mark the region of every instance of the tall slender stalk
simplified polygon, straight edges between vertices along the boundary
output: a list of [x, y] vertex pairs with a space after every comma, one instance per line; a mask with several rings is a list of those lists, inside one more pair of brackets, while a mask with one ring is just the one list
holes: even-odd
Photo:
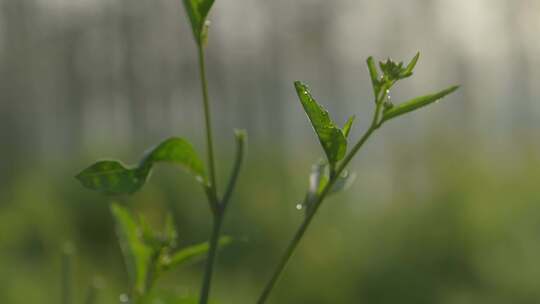
[[205, 67], [204, 46], [199, 45], [198, 49], [200, 73], [202, 90], [207, 142], [208, 158], [210, 181], [208, 186], [209, 194], [208, 198], [213, 217], [213, 225], [209, 243], [210, 243], [201, 290], [199, 303], [204, 304], [208, 303], [211, 287], [212, 277], [217, 254], [223, 221], [225, 213], [237, 181], [244, 155], [245, 133], [237, 130], [235, 134], [237, 144], [236, 157], [225, 193], [221, 200], [218, 198], [215, 171], [212, 133], [210, 111]]
[[204, 276], [201, 290], [200, 301], [201, 304], [206, 304], [208, 301], [214, 265], [215, 262], [219, 237], [221, 230], [222, 216], [217, 197], [217, 191], [213, 144], [210, 110], [207, 81], [206, 74], [205, 61], [204, 46], [199, 45], [198, 50], [200, 77], [202, 92], [204, 113], [206, 134], [208, 164], [209, 168], [209, 176], [210, 180], [208, 185], [210, 194], [208, 198], [213, 214], [213, 227], [210, 239], [210, 246], [207, 258]]
[[334, 174], [332, 174], [328, 182], [320, 194], [313, 203], [313, 207], [309, 211], [287, 247], [284, 254], [278, 263], [276, 268], [267, 284], [265, 286], [257, 302], [259, 304], [265, 303], [279, 278], [284, 270], [287, 264], [304, 235], [313, 219], [317, 211], [329, 193], [333, 186], [354, 156], [369, 138], [381, 125], [383, 121], [378, 121], [382, 103], [380, 99], [377, 99], [376, 103], [376, 107], [371, 125], [357, 143], [345, 157], [341, 163], [336, 169]]
[[[199, 65], [201, 86], [202, 92], [204, 113], [205, 123], [206, 139], [207, 147], [207, 155], [209, 170], [209, 174], [210, 182], [209, 187], [213, 196], [212, 200], [217, 200], [217, 192], [216, 175], [214, 157], [213, 141], [211, 119], [207, 81], [206, 74], [205, 59], [204, 46], [199, 45], [198, 48]], [[215, 201], [210, 203], [214, 204], [218, 202]]]

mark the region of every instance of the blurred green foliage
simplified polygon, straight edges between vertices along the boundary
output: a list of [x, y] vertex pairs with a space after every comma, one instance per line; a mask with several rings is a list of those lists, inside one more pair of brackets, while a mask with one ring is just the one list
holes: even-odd
[[[341, 194], [326, 202], [272, 297], [272, 303], [449, 303], [535, 303], [540, 296], [537, 284], [540, 274], [537, 260], [540, 253], [540, 193], [537, 185], [540, 178], [540, 147], [522, 145], [519, 153], [505, 156], [466, 151], [466, 144], [451, 144], [440, 139], [431, 140], [424, 148], [398, 151], [391, 161], [393, 178], [381, 184], [370, 169], [358, 170], [358, 179], [348, 194]], [[97, 303], [117, 303], [119, 295], [126, 291], [128, 281], [115, 235], [108, 201], [100, 195], [83, 189], [71, 177], [83, 161], [61, 167], [28, 169], [5, 184], [0, 192], [0, 270], [0, 303], [58, 303], [61, 296], [61, 252], [64, 242], [69, 240], [76, 245], [74, 299], [83, 299], [96, 276], [102, 281]], [[214, 296], [221, 303], [251, 303], [256, 296], [294, 228], [304, 215], [294, 208], [307, 182], [304, 177], [316, 155], [288, 158], [274, 151], [252, 149], [234, 204], [236, 210], [225, 222], [225, 233], [241, 240], [220, 254]], [[177, 226], [180, 248], [206, 239], [211, 225], [203, 192], [189, 176], [171, 168], [159, 168], [159, 172], [144, 190], [129, 198], [119, 198], [133, 209], [144, 213], [151, 225], [161, 227], [168, 210], [172, 210]], [[160, 277], [158, 286], [180, 296], [197, 295], [202, 271], [201, 263], [194, 263]], [[378, 147], [374, 143], [367, 146], [368, 152]], [[412, 157], [416, 163], [408, 164], [404, 160]], [[418, 188], [415, 183], [422, 181], [426, 186]], [[413, 166], [423, 168], [420, 173]], [[352, 167], [363, 167], [358, 162]]]

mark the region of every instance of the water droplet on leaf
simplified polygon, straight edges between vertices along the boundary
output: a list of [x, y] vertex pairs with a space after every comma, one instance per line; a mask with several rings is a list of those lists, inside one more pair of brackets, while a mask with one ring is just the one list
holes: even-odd
[[299, 203], [296, 205], [296, 209], [298, 210], [302, 210], [303, 208], [303, 204]]

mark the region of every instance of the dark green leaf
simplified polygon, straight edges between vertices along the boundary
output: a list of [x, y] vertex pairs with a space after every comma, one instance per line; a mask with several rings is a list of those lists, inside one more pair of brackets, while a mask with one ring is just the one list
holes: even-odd
[[307, 86], [296, 80], [295, 87], [298, 95], [304, 109], [309, 118], [323, 148], [330, 164], [334, 164], [343, 158], [345, 155], [347, 147], [347, 141], [342, 130], [337, 127], [331, 120], [327, 111], [315, 101], [311, 95]]
[[418, 97], [398, 105], [393, 107], [389, 109], [383, 113], [383, 122], [409, 112], [413, 111], [437, 101], [442, 98], [451, 93], [457, 90], [460, 86], [454, 86], [434, 94]]
[[345, 124], [342, 130], [345, 137], [348, 138], [349, 135], [353, 124], [355, 120], [356, 116], [354, 115], [352, 116], [351, 116]]
[[137, 167], [127, 167], [117, 161], [100, 161], [83, 170], [76, 177], [84, 186], [90, 189], [108, 194], [130, 194], [139, 190], [145, 183], [155, 163], [164, 162], [176, 164], [180, 165], [196, 176], [197, 180], [202, 183], [206, 182], [203, 164], [191, 144], [185, 140], [180, 138], [169, 138], [153, 149], [149, 151]]
[[198, 44], [202, 46], [205, 39], [207, 29], [205, 29], [205, 22], [209, 12], [215, 0], [184, 0], [184, 5], [191, 23], [192, 28], [195, 39]]
[[124, 256], [129, 278], [132, 286], [139, 294], [143, 294], [146, 290], [146, 285], [147, 275], [149, 271], [148, 267], [152, 258], [153, 250], [142, 241], [140, 236], [142, 232], [140, 230], [136, 221], [128, 210], [118, 205], [114, 204], [111, 207], [112, 214], [116, 223], [116, 229], [121, 249]]
[[380, 68], [383, 73], [384, 80], [387, 81], [393, 82], [400, 79], [401, 74], [403, 71], [403, 62], [395, 63], [392, 59], [388, 58], [387, 60], [383, 62], [384, 61], [379, 62], [379, 64]]
[[83, 171], [76, 176], [83, 186], [93, 190], [109, 194], [133, 193], [139, 189], [145, 182], [147, 175], [143, 173], [136, 168], [126, 168], [124, 165], [117, 161], [100, 161], [83, 170]]
[[[178, 251], [171, 256], [167, 256], [163, 257], [160, 264], [163, 269], [169, 269], [173, 267], [181, 265], [194, 260], [203, 256], [208, 252], [209, 248], [208, 242], [194, 245], [182, 249]], [[226, 236], [220, 238], [219, 243], [219, 247], [225, 246], [231, 243], [232, 239]]]

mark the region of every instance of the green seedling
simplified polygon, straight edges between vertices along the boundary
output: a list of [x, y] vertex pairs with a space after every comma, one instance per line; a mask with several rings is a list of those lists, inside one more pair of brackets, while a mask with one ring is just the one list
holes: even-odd
[[454, 86], [436, 93], [411, 99], [395, 106], [390, 101], [390, 89], [399, 81], [411, 76], [419, 58], [418, 52], [406, 67], [402, 62], [396, 63], [390, 59], [379, 63], [381, 75], [377, 69], [373, 57], [368, 57], [367, 64], [373, 89], [375, 108], [370, 126], [355, 144], [349, 148], [349, 137], [354, 118], [352, 117], [346, 122], [343, 128], [339, 128], [336, 123], [332, 121], [328, 113], [313, 97], [307, 85], [299, 81], [294, 83], [301, 104], [307, 115], [323, 149], [326, 159], [314, 165], [309, 178], [309, 188], [302, 204], [297, 205], [298, 209], [306, 208], [305, 217], [278, 264], [270, 279], [264, 288], [257, 302], [261, 304], [266, 302], [271, 292], [308, 228], [318, 210], [327, 197], [346, 188], [354, 178], [354, 174], [347, 170], [348, 165], [370, 136], [386, 122], [402, 115], [419, 109], [437, 101], [459, 88]]
[[[112, 205], [111, 210], [116, 223], [118, 236], [130, 280], [130, 291], [121, 297], [121, 302], [136, 303], [193, 303], [208, 304], [210, 295], [211, 285], [218, 248], [229, 243], [231, 238], [221, 236], [222, 224], [238, 179], [245, 152], [246, 131], [235, 131], [236, 157], [230, 177], [222, 195], [218, 191], [210, 109], [205, 63], [205, 50], [208, 40], [210, 23], [207, 19], [215, 0], [182, 0], [190, 22], [198, 55], [206, 142], [206, 165], [195, 149], [186, 139], [175, 137], [167, 139], [145, 153], [137, 164], [129, 166], [115, 160], [102, 160], [91, 165], [75, 176], [84, 187], [109, 195], [122, 195], [131, 194], [141, 190], [157, 164], [169, 164], [178, 165], [188, 171], [204, 189], [213, 219], [212, 231], [208, 242], [176, 250], [176, 234], [171, 218], [167, 220], [163, 231], [155, 231], [146, 223], [143, 217], [135, 218], [129, 210], [116, 204]], [[455, 91], [458, 87], [454, 86], [436, 93], [419, 97], [394, 105], [390, 99], [390, 91], [396, 83], [412, 75], [419, 58], [418, 53], [406, 66], [401, 62], [397, 63], [389, 59], [379, 63], [379, 69], [372, 57], [366, 59], [374, 96], [374, 109], [371, 124], [357, 141], [350, 140], [355, 116], [351, 116], [341, 127], [314, 98], [307, 85], [299, 81], [293, 83], [302, 106], [315, 132], [324, 153], [324, 159], [313, 165], [309, 178], [309, 184], [303, 202], [296, 207], [305, 210], [305, 217], [257, 301], [261, 304], [266, 302], [277, 281], [320, 207], [329, 196], [344, 190], [353, 183], [355, 174], [348, 170], [349, 163], [372, 134], [388, 121], [431, 104]], [[163, 273], [204, 254], [207, 258], [199, 299], [180, 299], [155, 290], [155, 281]], [[64, 278], [64, 303], [71, 303], [69, 280]], [[95, 297], [90, 293], [88, 302], [92, 303]]]
[[219, 245], [228, 240], [221, 237], [221, 231], [223, 220], [238, 178], [245, 150], [246, 132], [241, 130], [235, 131], [236, 145], [236, 157], [233, 169], [223, 195], [219, 196], [216, 178], [210, 106], [205, 64], [205, 48], [208, 37], [209, 24], [207, 17], [214, 2], [213, 0], [184, 0], [184, 6], [190, 21], [199, 57], [199, 70], [202, 92], [202, 104], [204, 112], [207, 156], [207, 169], [191, 144], [183, 138], [169, 138], [148, 151], [137, 165], [127, 166], [118, 161], [112, 160], [99, 161], [86, 168], [76, 176], [84, 187], [110, 195], [131, 194], [140, 190], [147, 181], [154, 166], [159, 163], [177, 164], [188, 170], [204, 188], [213, 219], [213, 226], [209, 244], [189, 248], [163, 260], [163, 251], [169, 247], [159, 243], [151, 245], [140, 240], [134, 233], [138, 226], [129, 216], [128, 212], [118, 206], [113, 206], [113, 214], [120, 227], [119, 234], [129, 271], [134, 295], [141, 299], [145, 297], [158, 273], [188, 259], [192, 256], [207, 253], [208, 257], [199, 300], [202, 304], [208, 303], [213, 271]]

